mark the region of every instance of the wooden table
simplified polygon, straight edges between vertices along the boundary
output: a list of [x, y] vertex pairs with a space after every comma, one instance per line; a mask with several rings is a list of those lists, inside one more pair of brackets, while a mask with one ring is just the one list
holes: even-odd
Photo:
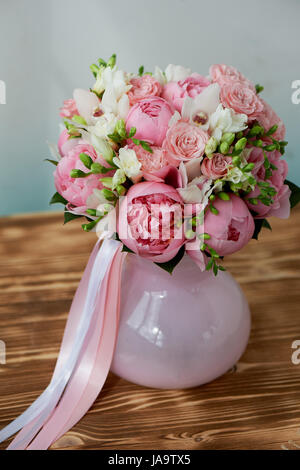
[[[293, 340], [300, 340], [300, 255], [299, 251], [300, 229], [300, 209], [296, 209], [289, 221], [273, 220], [273, 233], [264, 229], [259, 242], [253, 240], [244, 250], [227, 258], [225, 264], [242, 286], [250, 303], [253, 319], [252, 333], [248, 349], [234, 369], [214, 382], [198, 388], [184, 391], [165, 391], [149, 389], [131, 384], [111, 374], [101, 395], [87, 415], [69, 432], [51, 447], [58, 449], [300, 449], [300, 365], [294, 365], [291, 360]], [[5, 426], [29, 406], [48, 384], [54, 367], [69, 307], [95, 239], [93, 234], [86, 234], [81, 231], [78, 220], [62, 227], [62, 214], [49, 213], [0, 218], [0, 340], [5, 341], [7, 349], [7, 363], [0, 366], [0, 427]], [[0, 447], [6, 448], [7, 442]]]

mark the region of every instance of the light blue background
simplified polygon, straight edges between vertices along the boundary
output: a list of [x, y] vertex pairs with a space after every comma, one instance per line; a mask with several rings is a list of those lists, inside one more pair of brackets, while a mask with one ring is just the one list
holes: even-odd
[[255, 82], [262, 83], [266, 87], [262, 96], [270, 103], [286, 123], [289, 143], [287, 157], [290, 167], [290, 178], [300, 185], [300, 165], [299, 144], [300, 106], [291, 103], [291, 83], [300, 78], [300, 30], [299, 26], [300, 10], [300, 0], [220, 0], [216, 1], [182, 0], [118, 0], [110, 1], [88, 0], [0, 0], [0, 79], [7, 83], [7, 105], [0, 105], [0, 154], [1, 162], [0, 185], [0, 214], [49, 210], [48, 202], [54, 191], [52, 175], [53, 167], [42, 160], [49, 156], [46, 141], [57, 141], [59, 122], [58, 110], [63, 100], [71, 96], [75, 87], [87, 88], [94, 82], [88, 66], [100, 56], [108, 59], [112, 52], [117, 52], [119, 66], [134, 72], [143, 63], [149, 71], [157, 64], [163, 68], [169, 63], [182, 64], [206, 75], [210, 64], [223, 62], [234, 65]]

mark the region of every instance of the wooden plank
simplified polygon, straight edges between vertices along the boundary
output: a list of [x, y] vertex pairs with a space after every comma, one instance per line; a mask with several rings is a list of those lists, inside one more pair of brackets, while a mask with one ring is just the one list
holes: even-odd
[[[101, 395], [87, 415], [51, 448], [58, 449], [297, 449], [300, 445], [300, 366], [291, 364], [292, 341], [300, 338], [300, 319], [299, 315], [300, 295], [299, 285], [300, 271], [300, 209], [296, 209], [288, 221], [272, 220], [273, 232], [265, 230], [258, 242], [253, 240], [244, 250], [226, 259], [225, 265], [242, 285], [250, 304], [253, 320], [252, 332], [248, 348], [234, 370], [215, 381], [199, 388], [182, 391], [167, 391], [148, 389], [131, 384], [111, 374]], [[0, 218], [0, 337], [7, 345], [7, 363], [0, 366], [0, 427], [4, 426], [26, 409], [48, 384], [54, 367], [69, 307], [95, 239], [93, 235], [81, 232], [79, 220], [63, 226], [61, 213], [48, 213]], [[0, 447], [6, 448], [7, 442]]]

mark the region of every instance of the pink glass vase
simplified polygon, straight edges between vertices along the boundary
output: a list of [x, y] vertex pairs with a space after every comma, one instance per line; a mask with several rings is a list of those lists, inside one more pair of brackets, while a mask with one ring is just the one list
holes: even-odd
[[184, 256], [171, 275], [153, 263], [130, 253], [125, 262], [122, 284], [122, 291], [119, 335], [111, 370], [119, 376], [129, 381], [145, 386], [166, 389], [181, 389], [198, 386], [213, 380], [225, 373], [239, 360], [247, 345], [251, 324], [248, 303], [240, 287], [228, 272], [219, 272], [216, 278], [211, 272], [202, 272], [188, 256]]

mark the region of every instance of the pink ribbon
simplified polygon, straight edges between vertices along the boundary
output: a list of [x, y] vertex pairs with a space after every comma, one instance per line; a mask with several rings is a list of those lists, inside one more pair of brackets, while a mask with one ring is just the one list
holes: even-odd
[[[0, 432], [0, 438], [7, 438], [7, 434], [12, 431], [18, 426], [22, 428], [8, 448], [18, 450], [42, 450], [46, 449], [80, 420], [94, 402], [101, 390], [106, 380], [112, 360], [118, 332], [122, 267], [126, 254], [121, 252], [121, 243], [111, 240], [105, 240], [99, 251], [99, 242], [95, 246], [73, 301], [69, 315], [58, 359], [50, 385], [62, 375], [74, 348], [75, 339], [81, 324], [83, 312], [86, 308], [86, 300], [96, 288], [93, 299], [88, 306], [90, 315], [90, 322], [77, 360], [65, 388], [59, 398], [48, 394], [46, 401], [40, 405], [41, 411], [37, 414], [32, 411], [32, 417], [29, 409], [6, 428]], [[103, 278], [98, 279], [97, 273], [101, 273], [101, 269], [106, 271]], [[22, 421], [22, 416], [24, 421], [26, 416], [26, 423], [23, 427], [19, 425]]]

